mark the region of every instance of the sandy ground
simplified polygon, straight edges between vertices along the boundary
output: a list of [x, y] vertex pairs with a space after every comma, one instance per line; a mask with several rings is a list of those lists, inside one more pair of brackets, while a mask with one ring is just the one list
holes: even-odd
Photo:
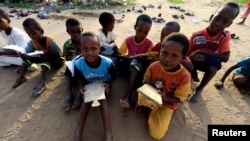
[[[64, 141], [69, 141], [73, 140], [75, 128], [78, 119], [79, 111], [71, 111], [66, 113], [62, 110], [62, 106], [65, 96], [65, 87], [66, 85], [64, 75], [65, 66], [60, 69], [49, 72], [47, 81], [48, 87], [44, 93], [38, 98], [31, 98], [31, 91], [34, 85], [38, 81], [40, 71], [28, 72], [27, 76], [29, 80], [24, 84], [14, 90], [11, 87], [18, 75], [14, 71], [15, 67], [0, 68], [1, 75], [0, 88], [0, 141], [53, 141], [57, 140]], [[240, 59], [249, 55], [249, 42], [250, 20], [247, 19], [245, 25], [240, 25], [234, 24], [241, 20], [240, 17], [243, 13], [245, 9], [244, 4], [241, 8], [241, 12], [229, 29], [233, 33], [240, 37], [240, 40], [231, 40], [231, 47], [232, 53], [229, 61], [223, 64], [222, 68], [207, 86], [204, 91], [200, 100], [196, 104], [192, 104], [187, 101], [180, 105], [179, 109], [175, 112], [168, 132], [162, 140], [175, 141], [207, 141], [207, 124], [250, 124], [250, 97], [239, 93], [231, 81], [231, 75], [226, 80], [224, 89], [220, 90], [215, 89], [213, 85], [225, 71], [228, 67], [235, 63]], [[185, 16], [185, 19], [176, 19], [172, 18], [173, 13], [179, 15], [184, 13], [168, 7], [171, 5], [178, 5], [169, 3], [164, 0], [154, 1], [150, 2], [146, 0], [138, 0], [135, 5], [118, 7], [114, 9], [99, 10], [89, 11], [95, 14], [73, 15], [71, 10], [64, 11], [59, 15], [70, 16], [79, 18], [83, 25], [85, 31], [91, 31], [96, 32], [100, 27], [97, 16], [101, 11], [125, 10], [134, 6], [137, 10], [143, 5], [153, 4], [155, 8], [148, 8], [144, 13], [148, 14], [155, 18], [160, 12], [163, 18], [167, 21], [177, 20], [181, 26], [181, 32], [185, 34], [189, 37], [194, 32], [202, 29], [209, 25], [203, 21], [209, 18], [212, 13], [220, 6], [220, 2], [211, 4], [210, 0], [201, 1], [193, 0], [188, 0], [184, 4], [177, 4], [184, 9], [194, 13], [194, 16]], [[112, 95], [108, 100], [114, 137], [116, 141], [149, 141], [153, 140], [148, 133], [146, 113], [134, 113], [133, 110], [125, 110], [120, 108], [119, 104], [119, 100], [125, 92], [127, 84], [127, 79], [119, 78], [115, 83], [112, 90]], [[103, 138], [103, 127], [100, 113], [98, 108], [92, 108], [87, 120], [83, 135], [85, 141], [101, 141]], [[45, 35], [52, 36], [61, 47], [68, 37], [65, 27], [65, 23], [66, 19], [47, 19], [43, 20], [37, 19], [45, 30]], [[115, 29], [118, 34], [117, 44], [120, 45], [124, 38], [134, 34], [134, 30], [133, 26], [136, 18], [140, 13], [136, 13], [133, 11], [114, 15], [119, 19], [125, 14], [124, 22], [115, 25]], [[155, 43], [159, 41], [161, 29], [165, 23], [154, 23], [148, 36], [152, 39]], [[18, 19], [12, 18], [12, 26], [18, 27], [22, 29], [22, 22], [25, 18]], [[199, 22], [197, 23], [192, 22], [193, 17]], [[27, 16], [36, 18], [35, 14]], [[2, 37], [0, 45], [4, 45]], [[162, 5], [161, 10], [156, 7]], [[199, 84], [194, 83], [193, 87]], [[200, 78], [203, 74], [199, 73]], [[6, 9], [6, 7], [0, 7]]]

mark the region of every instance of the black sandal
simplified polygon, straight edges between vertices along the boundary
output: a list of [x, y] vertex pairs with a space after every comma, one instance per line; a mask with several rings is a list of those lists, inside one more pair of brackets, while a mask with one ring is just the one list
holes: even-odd
[[234, 33], [232, 35], [231, 33], [231, 38], [234, 39], [239, 39], [239, 36], [235, 36], [237, 35]]
[[172, 15], [173, 18], [178, 19], [178, 16], [176, 15]]

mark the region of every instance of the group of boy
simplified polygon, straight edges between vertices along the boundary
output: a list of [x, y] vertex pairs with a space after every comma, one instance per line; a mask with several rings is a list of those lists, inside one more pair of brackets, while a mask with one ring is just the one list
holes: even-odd
[[[99, 17], [99, 21], [102, 27], [96, 34], [89, 32], [83, 33], [83, 28], [80, 22], [74, 18], [67, 19], [66, 24], [66, 30], [71, 38], [64, 43], [62, 55], [66, 61], [74, 60], [74, 76], [68, 67], [65, 71], [67, 83], [67, 95], [62, 109], [67, 111], [73, 108], [77, 109], [81, 108], [74, 140], [78, 141], [82, 140], [82, 134], [83, 130], [91, 104], [83, 102], [85, 89], [86, 85], [97, 82], [103, 82], [105, 89], [105, 95], [108, 96], [108, 93], [116, 79], [117, 75], [123, 71], [123, 69], [129, 68], [129, 79], [127, 88], [125, 94], [120, 100], [120, 106], [124, 108], [131, 108], [131, 103], [132, 93], [136, 81], [143, 79], [142, 83], [147, 83], [158, 89], [162, 97], [163, 106], [152, 105], [148, 105], [146, 98], [142, 95], [138, 95], [138, 99], [135, 108], [142, 106], [147, 107], [151, 109], [148, 120], [149, 130], [150, 135], [155, 139], [162, 139], [167, 132], [174, 111], [178, 108], [178, 104], [182, 102], [188, 98], [191, 81], [200, 81], [197, 75], [197, 70], [205, 72], [203, 77], [193, 96], [191, 97], [190, 102], [196, 103], [204, 88], [216, 74], [221, 67], [222, 62], [228, 62], [230, 55], [230, 32], [224, 29], [231, 25], [239, 13], [239, 5], [229, 1], [215, 12], [208, 27], [200, 31], [196, 32], [188, 39], [184, 34], [180, 33], [180, 25], [176, 22], [169, 22], [164, 25], [161, 32], [160, 42], [155, 45], [147, 36], [150, 31], [152, 24], [152, 19], [147, 14], [142, 14], [137, 17], [134, 27], [135, 31], [135, 35], [129, 36], [123, 41], [118, 49], [115, 40], [117, 36], [113, 29], [116, 20], [112, 14], [108, 12], [103, 12]], [[28, 67], [33, 63], [43, 63], [42, 72], [50, 69], [50, 64], [54, 63], [57, 58], [51, 58], [51, 55], [39, 60], [20, 53], [19, 55], [23, 59], [23, 63], [21, 74], [14, 85], [16, 87], [27, 80], [24, 75]], [[100, 107], [104, 124], [104, 141], [114, 140], [109, 120], [107, 99], [100, 100]], [[245, 67], [237, 71], [239, 72], [234, 76], [237, 86], [249, 81], [250, 74]], [[32, 27], [26, 20], [25, 30], [34, 42], [38, 37], [34, 36], [36, 30], [41, 31], [40, 35], [44, 32], [40, 26]], [[41, 88], [45, 89], [45, 76], [43, 75], [40, 83], [37, 87], [36, 95], [41, 94]], [[249, 57], [243, 61], [233, 66], [230, 70], [244, 66], [249, 65]], [[79, 90], [74, 99], [73, 90], [74, 82], [78, 82]], [[222, 78], [220, 84], [215, 83], [218, 89], [223, 85], [224, 80], [231, 71], [230, 71]], [[53, 55], [61, 52], [51, 42], [49, 46], [54, 48]], [[157, 55], [150, 56], [150, 52], [157, 52]], [[1, 16], [0, 26], [5, 18]], [[31, 45], [26, 50], [30, 52]], [[32, 46], [32, 51], [37, 48]], [[48, 57], [54, 61], [48, 61]], [[241, 89], [246, 89], [246, 87], [241, 87]]]

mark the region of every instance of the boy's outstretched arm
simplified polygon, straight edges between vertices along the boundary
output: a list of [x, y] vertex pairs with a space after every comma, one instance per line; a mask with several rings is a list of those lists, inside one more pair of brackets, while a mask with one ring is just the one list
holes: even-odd
[[228, 75], [235, 69], [239, 67], [236, 63], [235, 65], [234, 65], [227, 69], [223, 76], [222, 77], [218, 82], [216, 82], [214, 86], [218, 89], [224, 86], [223, 85], [223, 84]]

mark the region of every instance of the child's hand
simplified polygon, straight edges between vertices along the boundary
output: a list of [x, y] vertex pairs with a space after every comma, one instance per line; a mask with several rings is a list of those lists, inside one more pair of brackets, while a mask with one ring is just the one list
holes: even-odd
[[85, 87], [81, 87], [80, 90], [80, 94], [83, 95], [84, 95], [85, 91], [86, 91]]
[[203, 62], [207, 60], [207, 57], [204, 55], [200, 53], [199, 52], [198, 50], [194, 52], [189, 56], [191, 60], [194, 60], [199, 62]]
[[110, 84], [106, 83], [104, 83], [105, 93], [109, 93], [110, 87], [111, 87]]
[[27, 54], [19, 52], [18, 54], [20, 58], [22, 58], [23, 60], [27, 60], [31, 57], [27, 55]]
[[221, 81], [219, 81], [215, 83], [214, 86], [218, 89], [222, 88], [223, 86], [223, 82]]
[[161, 94], [162, 100], [162, 102], [165, 102], [166, 101], [166, 97], [164, 92], [160, 91], [159, 90], [159, 94]]

